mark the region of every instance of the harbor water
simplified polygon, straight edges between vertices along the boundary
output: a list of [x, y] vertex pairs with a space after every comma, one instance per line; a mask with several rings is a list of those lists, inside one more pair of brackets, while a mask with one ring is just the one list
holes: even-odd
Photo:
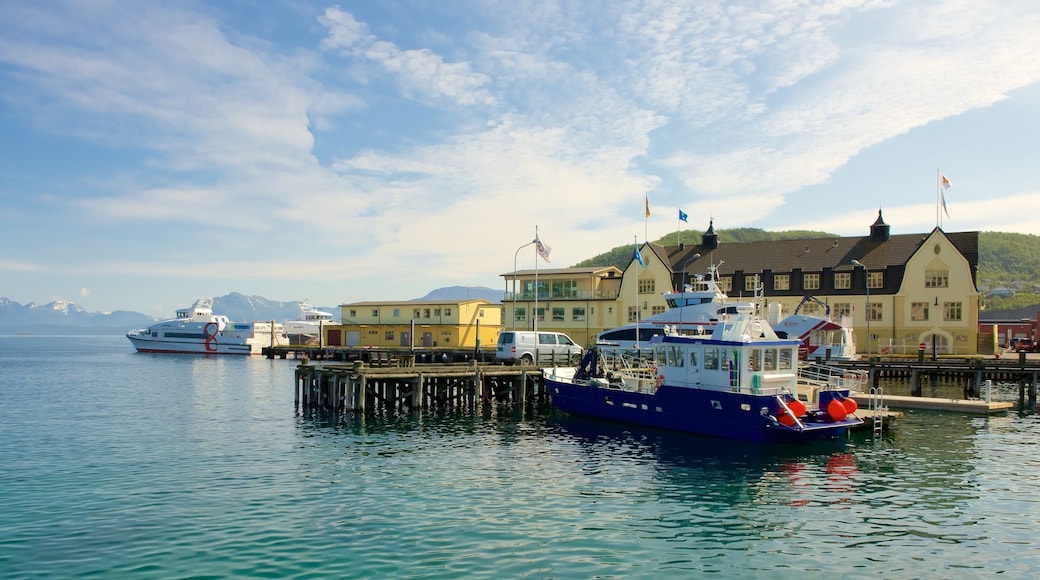
[[988, 417], [911, 411], [878, 441], [867, 431], [835, 444], [769, 448], [567, 417], [545, 405], [366, 416], [303, 411], [293, 405], [293, 361], [260, 358], [136, 354], [124, 337], [0, 337], [0, 575], [4, 578], [639, 578], [688, 577], [803, 578], [835, 573], [854, 578], [1030, 577], [1040, 566], [1039, 419], [1017, 413]]

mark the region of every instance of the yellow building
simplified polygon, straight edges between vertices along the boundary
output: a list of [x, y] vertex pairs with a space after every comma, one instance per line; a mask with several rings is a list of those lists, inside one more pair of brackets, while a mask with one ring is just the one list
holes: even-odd
[[[596, 334], [664, 311], [667, 306], [661, 293], [681, 288], [684, 282], [716, 265], [720, 276], [720, 285], [732, 300], [750, 300], [759, 287], [764, 307], [788, 315], [799, 307], [802, 314], [823, 314], [828, 307], [832, 314], [852, 317], [860, 354], [915, 354], [922, 343], [928, 353], [964, 355], [977, 354], [980, 350], [978, 329], [979, 297], [976, 284], [979, 232], [947, 233], [938, 228], [927, 234], [891, 235], [879, 212], [867, 236], [720, 244], [711, 224], [698, 245], [662, 246], [648, 243], [640, 247], [641, 266], [633, 257], [618, 281], [616, 271], [606, 283], [596, 284], [597, 271], [608, 272], [610, 268], [577, 268], [539, 271], [538, 329], [566, 332], [581, 344], [593, 344]], [[507, 287], [514, 283], [524, 290], [514, 308], [509, 295], [503, 304], [506, 326], [526, 324], [533, 305], [533, 270], [505, 273]], [[556, 292], [557, 285], [567, 289], [568, 285], [596, 292], [596, 296]], [[584, 321], [574, 317], [583, 307], [589, 315]]]
[[622, 271], [613, 265], [603, 267], [525, 270], [503, 274], [507, 288], [503, 301], [504, 319], [503, 328], [509, 330], [529, 330], [542, 329], [565, 333], [581, 345], [591, 344], [599, 331], [617, 326], [619, 304], [618, 297], [622, 284]]
[[325, 344], [329, 346], [397, 348], [494, 348], [501, 328], [502, 310], [500, 305], [481, 299], [468, 300], [367, 301], [341, 305], [341, 324], [326, 326], [325, 331]]

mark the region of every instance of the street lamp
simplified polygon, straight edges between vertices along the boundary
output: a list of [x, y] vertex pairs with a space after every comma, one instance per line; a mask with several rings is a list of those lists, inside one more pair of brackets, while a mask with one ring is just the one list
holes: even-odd
[[869, 274], [865, 265], [858, 260], [854, 259], [850, 262], [855, 266], [863, 267], [864, 271], [866, 295], [866, 306], [864, 313], [866, 319], [867, 331], [867, 354], [869, 359], [870, 354], [871, 340], [870, 326], [871, 314], [871, 308], [869, 298]]
[[[516, 297], [517, 275], [517, 260], [519, 251], [526, 247], [537, 243], [537, 238], [528, 243], [523, 245], [517, 249], [514, 258], [513, 283], [513, 300], [512, 323], [512, 329], [515, 330], [516, 312]], [[535, 290], [537, 293], [537, 288]]]
[[686, 299], [684, 295], [686, 290], [686, 281], [687, 267], [689, 263], [700, 258], [702, 254], [696, 253], [690, 257], [684, 262], [682, 274], [682, 283], [680, 291], [683, 296], [683, 303], [680, 307], [679, 325], [681, 328], [683, 308], [686, 306]]

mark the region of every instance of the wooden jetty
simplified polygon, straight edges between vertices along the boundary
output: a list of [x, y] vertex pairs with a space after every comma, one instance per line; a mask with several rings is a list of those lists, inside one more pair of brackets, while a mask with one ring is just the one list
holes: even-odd
[[545, 395], [541, 380], [541, 368], [533, 366], [506, 366], [499, 364], [482, 364], [474, 360], [467, 363], [416, 366], [412, 364], [389, 366], [371, 366], [363, 362], [313, 364], [305, 358], [295, 371], [296, 390], [295, 401], [299, 405], [337, 410], [364, 411], [381, 409], [390, 410], [405, 410], [440, 407], [453, 408], [474, 406], [479, 402], [496, 402], [525, 403]]
[[[883, 401], [887, 408], [900, 409], [928, 410], [978, 415], [984, 415], [1001, 413], [1015, 408], [1015, 403], [1007, 401], [993, 402], [971, 399], [951, 399], [909, 396], [901, 396], [885, 395]], [[862, 393], [853, 393], [849, 396], [864, 408], [869, 402], [871, 395]]]
[[[1010, 403], [985, 403], [978, 401], [984, 394], [984, 385], [988, 382], [1018, 383], [1020, 408], [1037, 409], [1040, 359], [1026, 357], [1022, 354], [1018, 359], [940, 358], [936, 360], [926, 360], [922, 358], [882, 359], [875, 357], [859, 361], [830, 361], [829, 365], [843, 369], [868, 374], [867, 386], [878, 388], [884, 379], [909, 379], [911, 386], [911, 396], [901, 403], [902, 408], [927, 408], [964, 411], [971, 408], [980, 413], [1001, 412], [1014, 405]], [[963, 403], [956, 407], [951, 407], [948, 403], [951, 399], [935, 399], [930, 404], [921, 395], [925, 381], [934, 384], [940, 379], [962, 383], [963, 387], [963, 400], [955, 400]], [[886, 396], [893, 404], [901, 398]]]

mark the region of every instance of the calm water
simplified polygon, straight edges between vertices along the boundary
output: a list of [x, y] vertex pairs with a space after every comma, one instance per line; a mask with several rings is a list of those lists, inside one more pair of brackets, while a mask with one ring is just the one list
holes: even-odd
[[1040, 500], [1038, 496], [1040, 421], [1036, 416], [976, 418], [947, 414], [911, 413], [881, 442], [861, 433], [845, 444], [768, 450], [684, 435], [623, 428], [595, 421], [570, 419], [545, 407], [389, 417], [333, 417], [296, 411], [293, 402], [293, 361], [136, 354], [123, 337], [0, 337], [0, 577], [175, 577], [612, 578], [698, 576], [791, 578], [837, 571], [851, 577], [913, 578], [990, 575], [1024, 578], [1040, 567]]

